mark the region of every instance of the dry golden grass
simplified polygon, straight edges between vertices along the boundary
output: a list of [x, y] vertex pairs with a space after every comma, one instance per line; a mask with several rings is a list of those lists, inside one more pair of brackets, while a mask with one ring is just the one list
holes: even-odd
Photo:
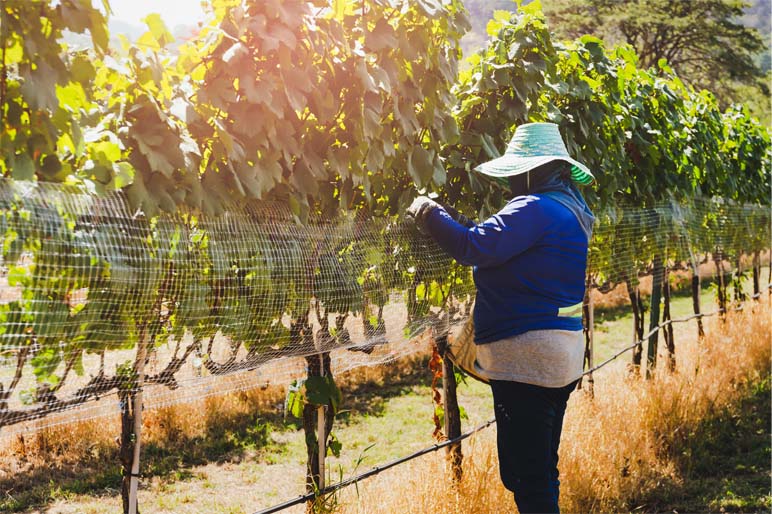
[[[581, 391], [574, 394], [570, 402], [561, 451], [561, 504], [564, 512], [595, 512], [626, 511], [654, 496], [661, 487], [682, 483], [678, 462], [681, 446], [703, 420], [733, 407], [748, 385], [770, 375], [770, 307], [766, 301], [753, 306], [754, 310], [730, 316], [725, 325], [712, 318], [707, 325], [708, 338], [701, 343], [678, 339], [678, 373], [661, 372], [652, 382], [630, 378], [621, 362], [618, 367], [605, 369], [596, 375], [594, 401]], [[359, 497], [354, 487], [341, 491], [337, 511], [348, 513], [443, 512], [454, 513], [500, 513], [514, 510], [511, 494], [501, 486], [498, 474], [493, 427], [464, 442], [464, 481], [456, 487], [451, 484], [440, 452], [390, 470], [359, 485]], [[95, 421], [50, 428], [0, 448], [0, 483], [17, 484], [18, 477], [25, 476], [29, 480], [55, 480], [102, 469], [107, 462], [116, 463], [118, 419], [104, 418]], [[277, 411], [286, 391], [281, 387], [270, 387], [203, 399], [198, 402], [149, 411], [144, 416], [143, 447], [157, 446], [170, 455], [195, 439], [206, 439], [244, 424], [246, 418]], [[422, 355], [410, 355], [388, 366], [356, 369], [337, 378], [347, 394], [392, 383], [425, 368]], [[45, 469], [45, 476], [26, 473], [31, 468]]]
[[[286, 393], [285, 386], [270, 386], [205, 397], [195, 402], [183, 403], [146, 411], [143, 416], [142, 444], [171, 449], [187, 444], [191, 441], [241, 427], [247, 419], [258, 415], [280, 417]], [[104, 416], [100, 418], [54, 425], [28, 434], [2, 440], [0, 447], [0, 481], [10, 478], [20, 471], [38, 467], [69, 468], [84, 464], [117, 458], [120, 421], [119, 416]], [[336, 382], [347, 394], [353, 391], [382, 386], [415, 375], [416, 369], [425, 369], [427, 356], [424, 352], [404, 356], [386, 366], [360, 367], [349, 371], [336, 378]]]
[[[766, 300], [741, 313], [731, 315], [725, 324], [715, 319], [709, 322], [707, 339], [699, 343], [682, 341], [678, 349], [678, 373], [659, 371], [653, 380], [632, 379], [622, 365], [596, 375], [594, 400], [582, 392], [574, 393], [569, 404], [561, 449], [561, 507], [564, 512], [610, 512], [631, 511], [640, 499], [653, 498], [664, 485], [677, 485], [684, 479], [679, 474], [678, 455], [684, 442], [704, 420], [732, 407], [741, 399], [748, 386], [769, 378], [771, 349], [770, 305]], [[445, 460], [436, 454], [393, 469], [359, 485], [359, 495], [351, 489], [341, 493], [339, 511], [346, 513], [444, 512], [478, 514], [514, 511], [512, 495], [501, 486], [498, 474], [494, 432], [488, 429], [465, 444], [464, 480], [454, 487], [448, 479]]]
[[[297, 455], [284, 453], [284, 444], [292, 439], [293, 429], [284, 426], [282, 407], [286, 393], [286, 388], [273, 386], [207, 397], [195, 402], [144, 411], [143, 417], [142, 450], [142, 472], [146, 474], [142, 489], [143, 501], [151, 511], [177, 512], [180, 507], [175, 502], [208, 494], [208, 488], [222, 485], [229, 493], [209, 498], [219, 506], [210, 512], [239, 512], [257, 501], [254, 495], [259, 494], [250, 479], [234, 479], [235, 475], [255, 476], [263, 481], [266, 472], [255, 468], [268, 461], [288, 476], [269, 481], [274, 485], [256, 488], [279, 499], [302, 492], [303, 468]], [[114, 512], [117, 507], [114, 495], [120, 485], [120, 465], [118, 459], [118, 441], [120, 422], [117, 416], [105, 416], [95, 419], [53, 426], [19, 436], [3, 439], [0, 449], [0, 510], [48, 506], [43, 510], [51, 512]], [[386, 385], [413, 383], [425, 374], [427, 355], [415, 354], [398, 359], [389, 365], [358, 368], [336, 377], [346, 397], [365, 403]], [[273, 462], [270, 452], [278, 452], [281, 464]], [[233, 470], [241, 463], [245, 465], [240, 474]], [[73, 491], [83, 495], [76, 499]], [[238, 490], [239, 498], [231, 497]]]

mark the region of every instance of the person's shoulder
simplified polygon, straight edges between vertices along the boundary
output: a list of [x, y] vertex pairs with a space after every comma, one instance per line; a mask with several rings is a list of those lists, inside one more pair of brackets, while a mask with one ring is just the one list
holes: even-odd
[[571, 211], [561, 202], [549, 194], [540, 194], [538, 193], [533, 195], [538, 199], [537, 203], [543, 211], [547, 212], [554, 215], [557, 214], [566, 214], [571, 215]]
[[[568, 230], [575, 230], [584, 232], [581, 222], [579, 218], [580, 215], [551, 194], [546, 194], [538, 195], [541, 200], [539, 203], [545, 216], [550, 218], [555, 224], [561, 228], [561, 231]], [[592, 223], [592, 216], [587, 210], [590, 226]]]
[[551, 206], [547, 206], [547, 202], [542, 198], [536, 195], [531, 194], [515, 197], [508, 201], [506, 205], [498, 212], [497, 216], [503, 220], [508, 220], [507, 223], [511, 223], [515, 221], [520, 222], [527, 219], [534, 221], [544, 218], [551, 218]]
[[523, 195], [517, 196], [509, 200], [505, 206], [505, 207], [512, 206], [523, 206], [532, 204], [535, 202], [539, 201], [539, 197], [535, 195], [529, 195]]
[[571, 210], [549, 194], [536, 193], [517, 197], [509, 201], [500, 214], [505, 215], [512, 215], [527, 216], [532, 219], [536, 219], [549, 220], [556, 223], [561, 224], [576, 217]]
[[508, 201], [500, 213], [511, 213], [526, 210], [532, 211], [541, 210], [545, 207], [544, 197], [534, 194], [525, 195], [517, 196]]

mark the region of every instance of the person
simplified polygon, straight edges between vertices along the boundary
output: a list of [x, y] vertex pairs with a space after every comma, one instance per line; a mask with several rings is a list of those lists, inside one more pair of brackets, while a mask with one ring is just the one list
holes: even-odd
[[446, 252], [461, 264], [473, 266], [473, 276], [477, 291], [473, 314], [476, 356], [474, 371], [489, 382], [492, 390], [497, 428], [497, 444], [501, 480], [512, 493], [520, 513], [559, 513], [558, 449], [567, 401], [583, 371], [582, 303], [584, 298], [587, 254], [594, 218], [576, 185], [590, 185], [595, 179], [587, 167], [570, 157], [556, 125], [549, 123], [531, 123], [518, 126], [504, 155], [476, 167], [475, 171], [497, 180], [507, 180], [513, 198], [498, 213], [480, 224], [460, 224], [441, 206], [427, 197], [418, 197], [408, 209], [408, 214]]

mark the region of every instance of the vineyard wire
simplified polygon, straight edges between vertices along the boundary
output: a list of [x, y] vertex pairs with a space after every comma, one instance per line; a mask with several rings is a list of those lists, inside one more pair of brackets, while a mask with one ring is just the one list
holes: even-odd
[[488, 421], [457, 437], [440, 442], [424, 448], [406, 456], [375, 467], [365, 472], [327, 487], [321, 491], [316, 493], [309, 493], [265, 509], [259, 511], [254, 514], [268, 514], [277, 512], [313, 499], [318, 496], [322, 496], [336, 491], [347, 486], [355, 484], [361, 480], [371, 477], [391, 468], [459, 442], [490, 426], [495, 423], [495, 418]]
[[[724, 313], [728, 311], [735, 312], [744, 310], [745, 303], [740, 305], [726, 309], [719, 309], [706, 313], [693, 314], [682, 318], [674, 319], [670, 319], [660, 323], [653, 329], [646, 333], [642, 339], [619, 351], [603, 362], [583, 372], [581, 376], [586, 376], [614, 361], [618, 357], [640, 345], [646, 343], [649, 337], [670, 324], [687, 322], [695, 319], [709, 317]], [[763, 293], [759, 292], [750, 296], [751, 301], [761, 297]], [[767, 287], [768, 290], [772, 290], [772, 282]]]
[[[306, 494], [256, 512], [253, 514], [272, 514], [328, 494], [357, 483], [362, 480], [379, 474], [384, 471], [464, 440], [490, 426], [496, 423], [495, 418], [481, 424], [457, 437], [427, 447], [379, 466], [375, 466], [369, 470], [329, 486], [320, 491]], [[695, 314], [681, 318], [671, 319], [661, 323], [644, 336], [641, 340], [632, 345], [621, 350], [602, 363], [582, 373], [582, 377], [589, 375], [610, 363], [623, 354], [631, 350], [636, 346], [647, 341], [649, 336], [657, 332], [670, 324], [686, 322], [698, 318], [711, 317], [728, 311], [735, 312], [742, 311], [747, 303], [746, 301], [741, 304], [728, 309], [720, 309], [706, 313]], [[754, 300], [759, 298], [764, 294], [760, 292], [750, 296], [748, 300]], [[772, 291], [772, 282], [765, 288]]]
[[[75, 188], [44, 184], [29, 185], [6, 180], [0, 184], [0, 234], [5, 234], [0, 306], [0, 439], [24, 431], [115, 413], [119, 402], [103, 401], [122, 387], [137, 389], [125, 367], [111, 375], [109, 366], [130, 361], [141, 335], [152, 340], [144, 408], [158, 408], [223, 393], [302, 378], [304, 367], [298, 358], [333, 350], [334, 373], [390, 361], [418, 350], [417, 341], [444, 316], [453, 328], [463, 325], [474, 288], [469, 270], [455, 267], [436, 245], [420, 237], [410, 225], [389, 219], [365, 220], [350, 216], [298, 226], [285, 207], [236, 205], [219, 219], [188, 214], [164, 215], [154, 222], [130, 211], [121, 192], [98, 198]], [[627, 276], [638, 281], [653, 253], [667, 253], [677, 268], [685, 261], [697, 266], [695, 254], [711, 252], [734, 268], [734, 259], [757, 250], [761, 241], [766, 252], [769, 211], [763, 208], [702, 199], [686, 205], [667, 203], [650, 209], [624, 208], [598, 215], [588, 268], [602, 281], [622, 284]], [[23, 421], [35, 421], [34, 426], [21, 427]]]

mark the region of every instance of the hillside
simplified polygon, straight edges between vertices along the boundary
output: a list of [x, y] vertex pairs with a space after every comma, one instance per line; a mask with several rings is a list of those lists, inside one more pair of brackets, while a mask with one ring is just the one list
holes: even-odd
[[[473, 29], [462, 39], [462, 46], [464, 50], [464, 55], [469, 55], [482, 46], [487, 39], [486, 26], [494, 10], [513, 10], [516, 4], [514, 0], [465, 0], [464, 2], [469, 14]], [[770, 41], [772, 6], [772, 0], [750, 0], [746, 9], [746, 14], [742, 21], [747, 26], [755, 28], [760, 31], [767, 41]], [[763, 59], [763, 66], [765, 70], [770, 70], [769, 49]], [[523, 4], [529, 4], [531, 0], [524, 0]]]

